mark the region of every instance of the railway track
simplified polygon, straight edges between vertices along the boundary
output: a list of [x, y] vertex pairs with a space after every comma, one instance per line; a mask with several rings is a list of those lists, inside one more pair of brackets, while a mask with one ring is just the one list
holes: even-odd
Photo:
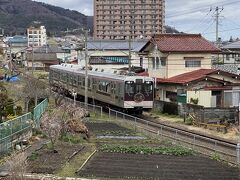
[[113, 110], [109, 110], [109, 117], [130, 122], [134, 128], [137, 128], [154, 136], [158, 138], [166, 138], [174, 140], [174, 141], [185, 145], [199, 152], [217, 159], [221, 159], [234, 164], [237, 164], [237, 143], [232, 141], [228, 141], [220, 138], [207, 135], [201, 133], [195, 132], [171, 125], [164, 123], [158, 122], [154, 122], [152, 118], [148, 117], [144, 117], [142, 118], [129, 115]]

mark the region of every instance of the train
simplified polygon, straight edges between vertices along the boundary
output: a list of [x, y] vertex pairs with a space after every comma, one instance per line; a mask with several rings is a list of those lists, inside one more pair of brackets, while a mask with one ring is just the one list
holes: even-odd
[[[150, 77], [138, 76], [134, 76], [120, 75], [113, 73], [105, 72], [101, 72], [94, 70], [88, 70], [88, 96], [89, 100], [93, 100], [96, 102], [100, 102], [109, 107], [113, 107], [118, 110], [122, 110], [125, 112], [141, 114], [143, 110], [147, 110], [152, 109], [153, 105], [154, 95], [154, 79]], [[54, 65], [50, 66], [49, 73], [49, 82], [52, 89], [56, 91], [60, 88], [65, 90], [65, 92], [70, 94], [74, 91], [78, 96], [84, 97], [85, 91], [85, 69], [78, 65], [64, 64], [59, 65]]]

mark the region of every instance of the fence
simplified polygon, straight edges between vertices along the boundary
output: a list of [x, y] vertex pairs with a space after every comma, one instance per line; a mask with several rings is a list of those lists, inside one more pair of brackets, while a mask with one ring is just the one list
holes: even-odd
[[31, 132], [31, 130], [34, 123], [37, 128], [40, 126], [40, 122], [39, 122], [41, 114], [45, 111], [48, 105], [48, 100], [46, 99], [43, 101], [34, 108], [34, 114], [30, 113], [25, 114], [12, 120], [10, 120], [0, 124], [0, 153], [2, 154], [8, 152], [9, 149], [11, 149], [16, 141], [21, 141], [23, 137], [23, 134], [26, 133]]
[[100, 117], [104, 116], [103, 115], [103, 107], [101, 106], [89, 104], [85, 104], [84, 102], [76, 101], [73, 100], [73, 99], [65, 97], [64, 99], [65, 101], [66, 102], [74, 104], [77, 106], [82, 107], [86, 109], [91, 112], [95, 113], [99, 113]]
[[165, 125], [160, 124], [152, 122], [139, 118], [110, 109], [109, 110], [109, 118], [119, 120], [125, 124], [126, 122], [136, 130], [139, 130], [146, 133], [147, 131], [150, 135], [154, 135], [154, 137], [161, 138], [166, 138], [174, 140], [179, 142], [190, 147], [207, 155], [212, 154], [218, 154], [222, 157], [221, 158], [229, 162], [235, 163], [240, 163], [240, 145], [238, 150], [237, 146], [232, 143], [223, 142], [219, 140], [213, 139], [207, 137], [192, 133]]
[[36, 128], [40, 128], [40, 118], [43, 112], [45, 112], [45, 111], [48, 106], [48, 99], [46, 99], [44, 100], [34, 108], [33, 113], [33, 118], [35, 122], [35, 126]]

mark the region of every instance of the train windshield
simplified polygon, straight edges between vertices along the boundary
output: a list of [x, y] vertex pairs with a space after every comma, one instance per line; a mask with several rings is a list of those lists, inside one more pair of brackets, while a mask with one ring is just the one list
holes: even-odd
[[152, 94], [153, 90], [153, 82], [150, 81], [146, 81], [144, 87], [145, 85], [144, 90], [145, 88], [145, 93], [148, 94]]
[[125, 92], [128, 94], [134, 94], [134, 82], [132, 81], [126, 81]]

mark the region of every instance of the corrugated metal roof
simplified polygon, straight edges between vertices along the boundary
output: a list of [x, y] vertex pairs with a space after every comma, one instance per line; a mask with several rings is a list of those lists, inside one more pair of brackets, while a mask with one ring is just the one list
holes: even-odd
[[45, 45], [36, 49], [34, 49], [34, 52], [37, 53], [63, 53], [66, 51], [64, 50], [60, 47], [52, 45]]
[[[127, 40], [90, 40], [87, 45], [89, 50], [128, 50], [129, 48], [129, 41]], [[148, 40], [132, 40], [131, 42], [131, 46], [133, 51], [137, 52], [146, 44]]]
[[225, 49], [240, 49], [240, 41], [236, 41], [238, 42], [235, 42], [228, 44], [222, 47]]

